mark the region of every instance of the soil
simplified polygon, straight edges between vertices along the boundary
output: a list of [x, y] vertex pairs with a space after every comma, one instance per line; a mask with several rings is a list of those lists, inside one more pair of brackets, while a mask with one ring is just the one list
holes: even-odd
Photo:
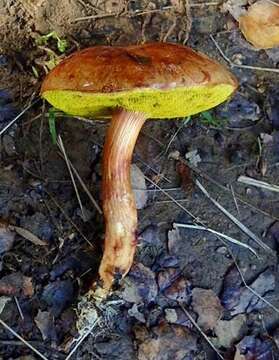
[[[232, 67], [232, 71], [240, 81], [240, 88], [231, 103], [223, 105], [208, 114], [195, 116], [188, 121], [148, 121], [139, 137], [133, 160], [147, 177], [167, 191], [177, 202], [169, 198], [152, 183], [147, 181], [148, 203], [139, 212], [139, 245], [134, 267], [127, 279], [138, 286], [135, 277], [159, 293], [149, 301], [144, 298], [139, 302], [125, 298], [125, 280], [112, 297], [112, 301], [120, 301], [120, 305], [106, 305], [114, 315], [82, 342], [71, 359], [218, 359], [217, 355], [194, 326], [169, 323], [166, 319], [166, 309], [186, 306], [196, 319], [189, 289], [200, 288], [213, 291], [224, 306], [223, 321], [232, 319], [231, 309], [226, 308], [224, 294], [229, 286], [227, 279], [236, 261], [249, 286], [268, 269], [274, 279], [272, 290], [263, 289], [262, 293], [274, 307], [279, 308], [278, 286], [279, 204], [278, 192], [239, 183], [239, 176], [244, 175], [278, 186], [279, 167], [278, 79], [278, 73]], [[1, 319], [49, 359], [65, 359], [71, 348], [73, 338], [78, 336], [76, 325], [79, 316], [76, 310], [81, 297], [96, 278], [101, 255], [104, 232], [103, 218], [92, 204], [83, 189], [79, 188], [86, 219], [82, 215], [65, 162], [51, 138], [48, 125], [49, 105], [39, 100], [5, 133], [0, 144], [0, 218], [30, 231], [48, 245], [40, 246], [17, 234], [8, 251], [1, 251], [0, 281], [12, 274], [20, 274], [32, 281], [32, 292], [24, 290], [25, 282], [20, 278], [20, 284], [0, 287], [1, 298], [9, 294], [10, 299], [1, 314]], [[0, 0], [1, 31], [0, 36], [0, 130], [38, 96], [51, 54], [58, 60], [78, 49], [100, 44], [121, 45], [151, 41], [169, 41], [190, 45], [225, 64], [212, 39], [212, 35], [228, 57], [239, 64], [276, 68], [279, 62], [277, 52], [256, 51], [242, 38], [236, 22], [229, 13], [222, 11], [222, 4], [204, 5], [202, 1], [193, 1], [190, 9], [184, 1], [156, 1], [32, 0]], [[100, 203], [101, 156], [107, 122], [88, 121], [57, 114], [56, 130], [61, 136], [68, 156], [95, 199]], [[249, 348], [255, 359], [278, 359], [279, 312], [264, 303], [244, 312], [247, 329], [229, 348], [218, 348], [226, 359], [242, 359], [235, 356], [236, 344], [251, 336], [257, 343]], [[0, 354], [3, 359], [33, 359], [36, 355], [8, 331], [0, 327]], [[194, 182], [198, 179], [211, 196], [271, 248], [272, 253], [263, 249], [237, 226], [210, 201]], [[258, 257], [245, 248], [229, 242], [224, 243], [212, 233], [195, 229], [174, 229], [173, 223], [192, 224], [196, 217], [203, 225], [232, 237], [252, 247], [257, 251]], [[40, 46], [37, 39], [53, 31], [62, 39], [66, 39], [68, 46], [65, 52], [59, 52], [55, 38]], [[170, 268], [181, 280], [175, 289], [168, 284], [168, 295], [160, 285]], [[186, 154], [195, 150], [199, 157], [198, 161], [185, 165]], [[205, 329], [206, 336], [216, 340], [215, 329]], [[174, 160], [170, 155], [178, 150], [183, 161]], [[173, 297], [183, 290], [183, 302]], [[273, 341], [271, 351], [266, 344], [267, 339]], [[237, 290], [244, 287], [240, 280]], [[103, 309], [98, 316], [108, 311]]]

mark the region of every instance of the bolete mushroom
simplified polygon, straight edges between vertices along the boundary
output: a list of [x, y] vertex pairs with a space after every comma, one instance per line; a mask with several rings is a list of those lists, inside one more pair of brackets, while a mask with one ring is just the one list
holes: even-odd
[[103, 152], [102, 183], [102, 199], [106, 227], [104, 252], [99, 271], [103, 289], [109, 290], [117, 275], [122, 277], [127, 274], [132, 264], [137, 242], [137, 213], [130, 183], [130, 167], [133, 150], [142, 126], [149, 117], [155, 119], [184, 117], [207, 110], [225, 101], [237, 88], [237, 82], [234, 76], [221, 65], [204, 55], [184, 46], [166, 43], [149, 43], [149, 44], [121, 47], [97, 46], [76, 52], [57, 65], [47, 76], [42, 85], [41, 95], [55, 107], [69, 114], [86, 117], [112, 116], [107, 133]]

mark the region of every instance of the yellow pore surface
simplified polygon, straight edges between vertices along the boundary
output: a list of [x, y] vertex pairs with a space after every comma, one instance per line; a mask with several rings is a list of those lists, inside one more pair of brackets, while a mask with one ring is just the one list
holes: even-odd
[[163, 90], [153, 89], [136, 89], [132, 91], [123, 91], [112, 93], [95, 93], [64, 90], [55, 90], [45, 91], [42, 95], [46, 100], [56, 108], [72, 115], [86, 117], [102, 117], [110, 115], [115, 108], [120, 107], [130, 111], [141, 112], [145, 113], [147, 117], [159, 119], [190, 116], [209, 109], [225, 101], [235, 90], [232, 85], [223, 84], [209, 86], [196, 86], [184, 88], [179, 88]]

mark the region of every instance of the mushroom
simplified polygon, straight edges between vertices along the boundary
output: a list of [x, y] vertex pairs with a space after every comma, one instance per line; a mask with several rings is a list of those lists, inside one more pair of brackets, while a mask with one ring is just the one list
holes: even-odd
[[104, 252], [99, 271], [103, 289], [110, 290], [115, 279], [126, 275], [132, 264], [137, 243], [137, 213], [130, 182], [130, 165], [134, 147], [141, 129], [147, 119], [177, 118], [192, 115], [209, 109], [225, 101], [237, 88], [237, 82], [234, 76], [221, 65], [204, 55], [184, 46], [167, 43], [148, 43], [148, 44], [123, 47], [97, 46], [76, 52], [57, 65], [47, 76], [42, 85], [41, 95], [55, 107], [71, 115], [87, 117], [96, 117], [111, 116], [111, 121], [106, 136], [103, 155], [102, 174], [102, 198], [106, 229], [105, 235]]

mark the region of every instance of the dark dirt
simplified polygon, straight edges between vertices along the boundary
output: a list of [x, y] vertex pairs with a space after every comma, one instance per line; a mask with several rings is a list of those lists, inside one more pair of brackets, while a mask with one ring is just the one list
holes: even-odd
[[[138, 359], [142, 360], [195, 359], [218, 359], [216, 354], [184, 313], [180, 305], [199, 323], [199, 314], [194, 312], [192, 288], [212, 290], [223, 306], [222, 321], [229, 321], [242, 313], [245, 325], [241, 334], [221, 341], [213, 328], [203, 330], [226, 359], [278, 359], [279, 311], [251, 296], [235, 268], [236, 259], [248, 285], [279, 309], [278, 266], [279, 236], [279, 193], [237, 182], [238, 176], [245, 175], [278, 186], [279, 137], [278, 130], [278, 73], [232, 68], [240, 83], [238, 94], [229, 104], [222, 105], [208, 115], [195, 116], [186, 123], [179, 121], [148, 121], [137, 142], [134, 160], [143, 173], [164, 189], [176, 188], [168, 192], [177, 202], [173, 201], [147, 181], [148, 201], [144, 209], [139, 211], [139, 245], [133, 269], [111, 300], [123, 301], [113, 305], [113, 314], [77, 348], [72, 359]], [[6, 235], [0, 262], [0, 304], [7, 295], [9, 299], [1, 313], [1, 319], [49, 359], [65, 359], [74, 338], [78, 335], [76, 327], [77, 315], [76, 310], [79, 298], [96, 278], [104, 232], [103, 220], [80, 186], [80, 192], [86, 215], [83, 219], [67, 168], [56, 147], [52, 144], [48, 126], [48, 105], [38, 102], [2, 136], [0, 147], [0, 219], [28, 230], [46, 242], [48, 246], [39, 246], [18, 235]], [[212, 35], [228, 57], [239, 64], [278, 68], [279, 57], [264, 51], [255, 51], [242, 37], [232, 17], [219, 6], [202, 5], [202, 1], [192, 1], [191, 15], [184, 1], [144, 1], [36, 0], [0, 1], [1, 32], [0, 37], [0, 130], [38, 95], [51, 49], [59, 59], [66, 55], [58, 51], [55, 40], [51, 39], [45, 46], [37, 46], [36, 39], [52, 31], [68, 42], [67, 54], [90, 45], [103, 44], [118, 45], [151, 41], [166, 41], [186, 43], [220, 61], [224, 61], [210, 37]], [[64, 116], [57, 116], [56, 127], [63, 140], [67, 154], [94, 197], [100, 204], [101, 157], [107, 123], [82, 121]], [[35, 354], [8, 331], [0, 326], [0, 355], [4, 359], [22, 359]], [[194, 184], [198, 178], [212, 197], [273, 249], [272, 253], [263, 250], [224, 215]], [[189, 212], [206, 226], [252, 246], [259, 253], [259, 258], [238, 245], [222, 242], [214, 234], [194, 229], [174, 229], [173, 223], [192, 224], [193, 218]], [[192, 170], [169, 156], [173, 151], [179, 151], [182, 158], [192, 150], [200, 157]]]

